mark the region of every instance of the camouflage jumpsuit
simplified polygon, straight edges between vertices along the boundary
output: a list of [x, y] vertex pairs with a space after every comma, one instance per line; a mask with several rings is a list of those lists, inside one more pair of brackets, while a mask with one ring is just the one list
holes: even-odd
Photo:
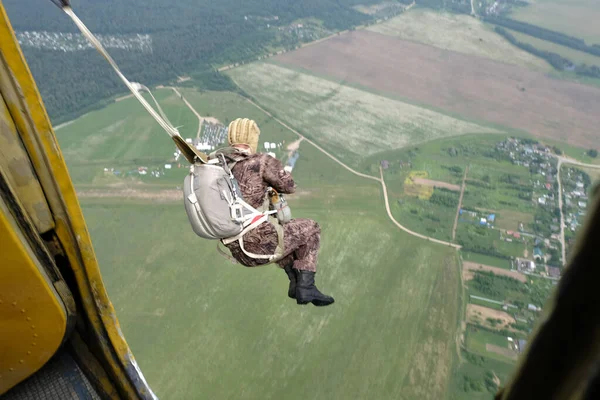
[[[272, 187], [280, 193], [286, 194], [295, 193], [296, 186], [290, 173], [284, 170], [280, 161], [264, 153], [249, 155], [235, 165], [232, 171], [239, 184], [244, 200], [254, 208], [260, 209], [264, 201], [267, 188]], [[316, 272], [317, 257], [320, 244], [320, 226], [315, 221], [308, 219], [293, 219], [284, 226], [284, 257], [277, 263], [282, 268], [292, 263], [294, 269]], [[266, 222], [244, 235], [243, 240], [246, 251], [257, 254], [274, 254], [278, 241], [277, 232], [270, 222]], [[249, 257], [241, 250], [239, 243], [236, 241], [227, 245], [235, 259], [244, 265], [250, 267], [259, 266], [269, 261]]]

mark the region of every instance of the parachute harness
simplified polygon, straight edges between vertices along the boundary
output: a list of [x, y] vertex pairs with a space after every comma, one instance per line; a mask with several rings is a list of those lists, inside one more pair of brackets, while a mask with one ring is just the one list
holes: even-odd
[[[237, 235], [233, 237], [221, 240], [220, 243], [226, 245], [237, 241], [243, 253], [252, 258], [257, 259], [265, 259], [269, 261], [268, 264], [278, 261], [282, 258], [284, 251], [284, 238], [283, 228], [280, 224], [273, 220], [273, 214], [278, 212], [275, 210], [266, 211], [261, 212], [255, 209], [244, 201], [238, 191], [237, 182], [231, 170], [236, 162], [234, 162], [231, 166], [227, 163], [223, 154], [218, 154], [221, 158], [225, 170], [229, 177], [231, 184], [233, 196], [231, 202], [232, 218], [243, 223], [244, 229]], [[263, 223], [269, 221], [269, 218], [271, 223], [277, 231], [278, 241], [274, 254], [270, 255], [261, 255], [249, 252], [245, 249], [243, 241], [243, 236]], [[243, 210], [245, 208], [253, 212], [245, 217]], [[220, 248], [217, 243], [217, 250], [222, 254], [227, 256]], [[232, 260], [231, 256], [226, 258]]]

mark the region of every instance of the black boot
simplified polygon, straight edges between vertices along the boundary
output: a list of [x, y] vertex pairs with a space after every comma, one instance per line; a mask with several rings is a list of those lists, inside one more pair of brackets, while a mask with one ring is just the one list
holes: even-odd
[[288, 296], [293, 299], [297, 298], [296, 297], [296, 290], [297, 280], [296, 271], [292, 268], [293, 264], [294, 263], [292, 263], [287, 266], [284, 269], [287, 274], [290, 281], [288, 292]]
[[311, 302], [316, 306], [326, 306], [334, 303], [334, 299], [332, 297], [322, 294], [317, 288], [314, 283], [315, 272], [301, 270], [297, 270], [297, 274], [298, 280], [296, 288], [296, 296], [297, 304], [306, 304]]

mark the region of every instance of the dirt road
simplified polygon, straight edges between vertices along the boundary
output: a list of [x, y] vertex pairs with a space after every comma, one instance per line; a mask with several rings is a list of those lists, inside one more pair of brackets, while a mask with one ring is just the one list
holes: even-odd
[[186, 105], [196, 116], [198, 118], [199, 124], [196, 137], [199, 138], [201, 133], [202, 127], [204, 120], [209, 121], [207, 122], [215, 124], [219, 124], [221, 123], [218, 119], [210, 117], [202, 117], [181, 93], [174, 87], [166, 87], [172, 89], [182, 100]]
[[459, 201], [456, 214], [452, 233], [452, 240], [455, 240], [458, 221], [461, 207], [462, 207], [462, 203], [466, 184], [466, 180], [468, 172], [469, 167], [467, 166], [466, 168], [461, 187], [461, 191], [459, 199]]
[[560, 171], [563, 164], [566, 164], [578, 166], [595, 169], [600, 169], [600, 165], [588, 164], [582, 163], [578, 161], [565, 157], [561, 156], [556, 156], [558, 161], [557, 170], [558, 171], [557, 175], [558, 189], [559, 195], [558, 195], [560, 214], [560, 237], [562, 252], [561, 250], [562, 261], [564, 266], [566, 263], [566, 254], [565, 237], [564, 233], [565, 229], [565, 221], [563, 209], [563, 196], [562, 183], [560, 177]]

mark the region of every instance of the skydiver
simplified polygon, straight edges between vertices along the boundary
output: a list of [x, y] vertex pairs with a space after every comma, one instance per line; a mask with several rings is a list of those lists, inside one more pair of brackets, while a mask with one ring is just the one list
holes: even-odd
[[[270, 187], [283, 194], [295, 193], [296, 185], [290, 173], [284, 170], [282, 163], [275, 158], [265, 153], [257, 153], [260, 130], [255, 121], [240, 118], [230, 123], [228, 134], [229, 145], [237, 150], [242, 158], [233, 168], [232, 172], [238, 183], [244, 200], [253, 207], [258, 209], [263, 203], [268, 188]], [[315, 278], [321, 231], [319, 224], [311, 219], [292, 219], [283, 225], [284, 239], [284, 254], [277, 263], [286, 273], [290, 281], [288, 293], [289, 298], [296, 299], [298, 305], [311, 303], [317, 306], [326, 306], [334, 302], [333, 298], [320, 292], [315, 285]], [[278, 241], [277, 231], [271, 223], [264, 223], [244, 235], [243, 240], [245, 251], [257, 254], [274, 254]], [[249, 257], [240, 247], [238, 240], [226, 245], [234, 258], [244, 266], [251, 267], [262, 265], [269, 261]]]

